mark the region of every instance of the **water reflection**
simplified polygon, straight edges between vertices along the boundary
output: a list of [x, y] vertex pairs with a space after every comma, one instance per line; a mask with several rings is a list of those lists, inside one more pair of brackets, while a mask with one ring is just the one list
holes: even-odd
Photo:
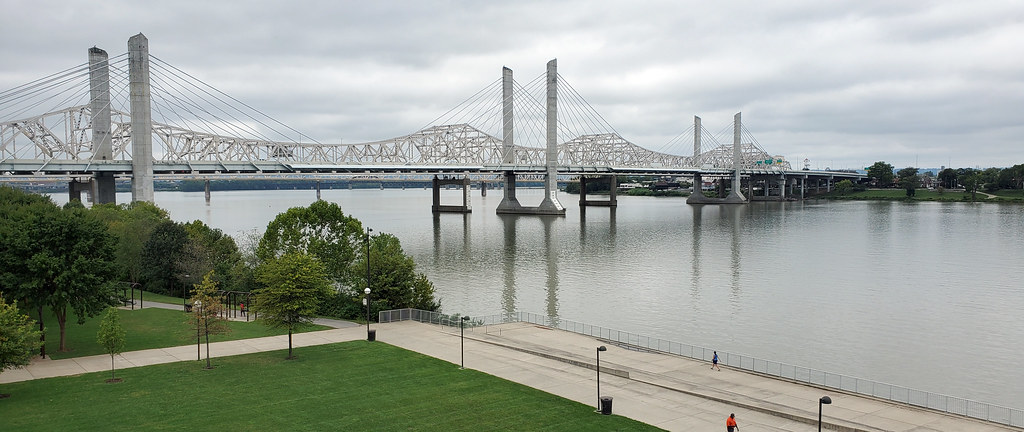
[[514, 318], [516, 311], [516, 287], [515, 266], [517, 245], [516, 238], [516, 225], [519, 217], [514, 215], [499, 214], [497, 215], [502, 222], [504, 243], [503, 244], [503, 254], [502, 258], [503, 266], [504, 285], [501, 298], [501, 307], [506, 319], [510, 320]]
[[695, 302], [700, 299], [701, 283], [701, 265], [700, 265], [702, 230], [702, 215], [705, 205], [691, 205], [693, 226], [692, 231], [693, 240], [691, 244], [691, 296]]
[[542, 217], [545, 243], [545, 255], [547, 272], [546, 279], [547, 297], [546, 299], [547, 313], [550, 325], [557, 327], [559, 322], [558, 313], [558, 262], [559, 248], [552, 245], [552, 241], [556, 237], [552, 232], [556, 218], [550, 217]]

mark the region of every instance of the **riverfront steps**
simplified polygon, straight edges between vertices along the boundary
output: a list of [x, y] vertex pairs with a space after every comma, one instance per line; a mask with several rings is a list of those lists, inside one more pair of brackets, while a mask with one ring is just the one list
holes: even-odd
[[[613, 413], [670, 430], [721, 430], [729, 413], [735, 413], [742, 430], [777, 431], [811, 431], [817, 428], [817, 399], [828, 394], [834, 402], [824, 408], [824, 422], [828, 430], [892, 431], [1013, 431], [1018, 429], [901, 405], [856, 395], [822, 389], [734, 370], [711, 371], [708, 363], [675, 356], [629, 350], [586, 336], [525, 323], [511, 323], [494, 326], [466, 328], [465, 363], [467, 367], [597, 407], [595, 361], [597, 345], [609, 347], [602, 355], [601, 395], [613, 397]], [[448, 361], [457, 366], [461, 361], [459, 329], [409, 321], [371, 325], [379, 341]], [[73, 359], [36, 361], [26, 369], [7, 370], [0, 375], [0, 383], [56, 376], [109, 371], [110, 358], [106, 355]], [[124, 353], [115, 360], [118, 368], [182, 361], [196, 361], [196, 345]], [[287, 348], [287, 335], [262, 338], [211, 343], [211, 358]], [[298, 347], [366, 339], [366, 328], [349, 323], [349, 327], [293, 335], [293, 346]]]

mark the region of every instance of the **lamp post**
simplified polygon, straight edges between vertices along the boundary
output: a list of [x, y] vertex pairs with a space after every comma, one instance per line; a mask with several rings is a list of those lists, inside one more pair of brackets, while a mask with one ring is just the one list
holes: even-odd
[[597, 354], [597, 389], [598, 403], [597, 408], [599, 412], [601, 408], [600, 378], [600, 353], [608, 349], [604, 346], [600, 346], [596, 348]]
[[367, 332], [367, 339], [369, 342], [370, 334], [370, 306], [369, 297], [371, 291], [369, 287], [368, 287], [364, 289], [365, 296], [364, 299], [364, 303], [366, 306], [366, 310]]
[[193, 312], [196, 316], [197, 338], [197, 361], [201, 359], [201, 348], [200, 325], [200, 308], [202, 307], [202, 303], [199, 299], [193, 303]]
[[460, 320], [460, 328], [461, 350], [461, 365], [460, 369], [464, 369], [464, 328], [465, 322], [469, 320], [469, 316], [463, 316]]
[[184, 310], [186, 305], [187, 305], [186, 298], [187, 298], [186, 293], [187, 283], [188, 285], [189, 274], [185, 274], [182, 289], [183, 306], [183, 310]]
[[818, 431], [820, 432], [822, 429], [822, 406], [825, 404], [831, 404], [832, 402], [829, 396], [824, 396], [819, 399], [819, 408]]
[[370, 286], [371, 286], [370, 261], [370, 251], [369, 247], [370, 233], [373, 231], [367, 226], [366, 233], [364, 240], [366, 260], [366, 287], [364, 291], [366, 296], [365, 299], [367, 318], [366, 316], [367, 324], [367, 340], [370, 341], [370, 301], [369, 296], [371, 291]]
[[206, 369], [212, 369], [210, 361], [209, 342], [208, 319], [205, 315], [205, 311], [201, 307], [200, 312], [200, 316], [202, 320], [203, 326], [203, 332], [205, 336], [206, 352]]

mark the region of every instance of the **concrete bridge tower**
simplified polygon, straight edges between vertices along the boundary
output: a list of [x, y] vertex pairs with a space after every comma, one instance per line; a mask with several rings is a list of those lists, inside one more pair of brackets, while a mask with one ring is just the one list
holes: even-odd
[[[557, 178], [558, 156], [557, 129], [557, 62], [553, 59], [547, 63], [547, 76], [546, 158], [545, 169], [545, 195], [540, 205], [536, 207], [525, 207], [520, 204], [515, 195], [515, 171], [505, 171], [505, 196], [496, 209], [496, 214], [564, 215], [566, 210], [559, 202], [557, 198]], [[513, 108], [512, 70], [503, 67], [503, 142], [502, 146], [503, 154], [503, 164], [508, 166], [515, 163], [513, 149]]]
[[[503, 114], [502, 121], [503, 125], [502, 148], [502, 165], [511, 166], [515, 163], [514, 144], [514, 138], [513, 71], [509, 68], [503, 66], [502, 75], [502, 110]], [[504, 179], [504, 195], [497, 208], [498, 213], [506, 212], [513, 213], [522, 208], [516, 196], [516, 175], [514, 171], [506, 171], [503, 173]]]
[[[90, 105], [92, 136], [92, 162], [98, 166], [102, 166], [102, 161], [109, 161], [113, 159], [111, 137], [111, 121], [108, 54], [104, 50], [94, 47], [89, 49], [90, 81]], [[116, 192], [115, 179], [112, 172], [97, 171], [92, 180], [92, 195], [95, 203], [116, 203]]]
[[733, 157], [733, 166], [734, 170], [731, 191], [724, 201], [726, 203], [746, 203], [747, 199], [741, 192], [741, 174], [742, 152], [741, 134], [742, 130], [741, 112], [734, 115], [734, 134]]
[[132, 202], [141, 201], [154, 202], [152, 127], [148, 43], [148, 39], [140, 32], [128, 40], [129, 59], [130, 102], [133, 176], [132, 181]]
[[545, 197], [538, 209], [542, 214], [565, 215], [565, 209], [559, 202], [557, 198], [557, 171], [558, 159], [557, 126], [557, 60], [553, 59], [547, 63], [547, 113], [546, 160]]

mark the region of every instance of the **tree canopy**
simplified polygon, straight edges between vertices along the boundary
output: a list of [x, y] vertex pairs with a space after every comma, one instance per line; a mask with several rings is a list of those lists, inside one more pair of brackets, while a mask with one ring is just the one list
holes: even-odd
[[289, 350], [288, 359], [292, 358], [292, 332], [303, 325], [311, 324], [321, 300], [327, 297], [330, 291], [330, 285], [324, 265], [313, 256], [302, 252], [289, 252], [277, 257], [271, 258], [263, 262], [257, 271], [257, 278], [263, 286], [254, 292], [256, 296], [252, 309], [258, 314], [258, 320], [270, 326], [288, 329]]
[[867, 168], [867, 176], [872, 179], [878, 187], [888, 187], [892, 185], [894, 178], [893, 170], [894, 170], [893, 166], [882, 161], [879, 161]]
[[168, 220], [163, 220], [154, 227], [151, 235], [143, 246], [142, 253], [142, 282], [147, 290], [163, 294], [175, 294], [183, 291], [193, 276], [197, 281], [202, 273], [192, 275], [179, 271], [178, 264], [182, 259], [188, 237], [184, 228], [181, 224]]
[[32, 321], [30, 317], [21, 313], [14, 304], [8, 304], [2, 295], [0, 295], [0, 372], [10, 368], [18, 368], [28, 365], [36, 349], [41, 345], [40, 336], [40, 331], [34, 330]]
[[[399, 308], [416, 308], [426, 310], [438, 310], [441, 304], [435, 301], [433, 284], [423, 275], [416, 273], [416, 265], [412, 258], [405, 254], [397, 237], [391, 234], [381, 233], [371, 237], [369, 250], [370, 254], [370, 282], [372, 307], [375, 311]], [[366, 254], [362, 253], [362, 258], [353, 264], [353, 273], [366, 268]], [[362, 290], [355, 289], [353, 293], [357, 298]]]
[[[39, 322], [42, 328], [44, 307], [49, 306], [56, 316], [60, 327], [60, 350], [66, 350], [65, 335], [68, 307], [74, 311], [79, 323], [100, 312], [113, 303], [116, 270], [114, 262], [115, 238], [109, 235], [105, 224], [75, 200], [61, 208], [56, 206], [48, 198], [14, 197], [13, 205], [6, 202], [0, 206], [0, 219], [6, 220], [0, 229], [0, 259], [3, 265], [0, 277], [0, 288], [14, 299], [23, 301], [37, 309]], [[5, 190], [1, 194], [10, 196], [25, 192]], [[45, 356], [45, 344], [40, 353]]]
[[306, 207], [294, 207], [278, 215], [268, 226], [257, 247], [257, 256], [262, 262], [291, 253], [299, 252], [311, 255], [320, 261], [324, 266], [327, 275], [336, 285], [352, 285], [354, 276], [349, 272], [352, 261], [356, 258], [356, 250], [362, 238], [362, 224], [355, 218], [345, 215], [337, 204], [319, 200]]
[[920, 178], [918, 174], [918, 168], [908, 167], [900, 170], [896, 173], [899, 179], [899, 186], [906, 190], [906, 195], [909, 197], [915, 196], [917, 187], [920, 187]]

